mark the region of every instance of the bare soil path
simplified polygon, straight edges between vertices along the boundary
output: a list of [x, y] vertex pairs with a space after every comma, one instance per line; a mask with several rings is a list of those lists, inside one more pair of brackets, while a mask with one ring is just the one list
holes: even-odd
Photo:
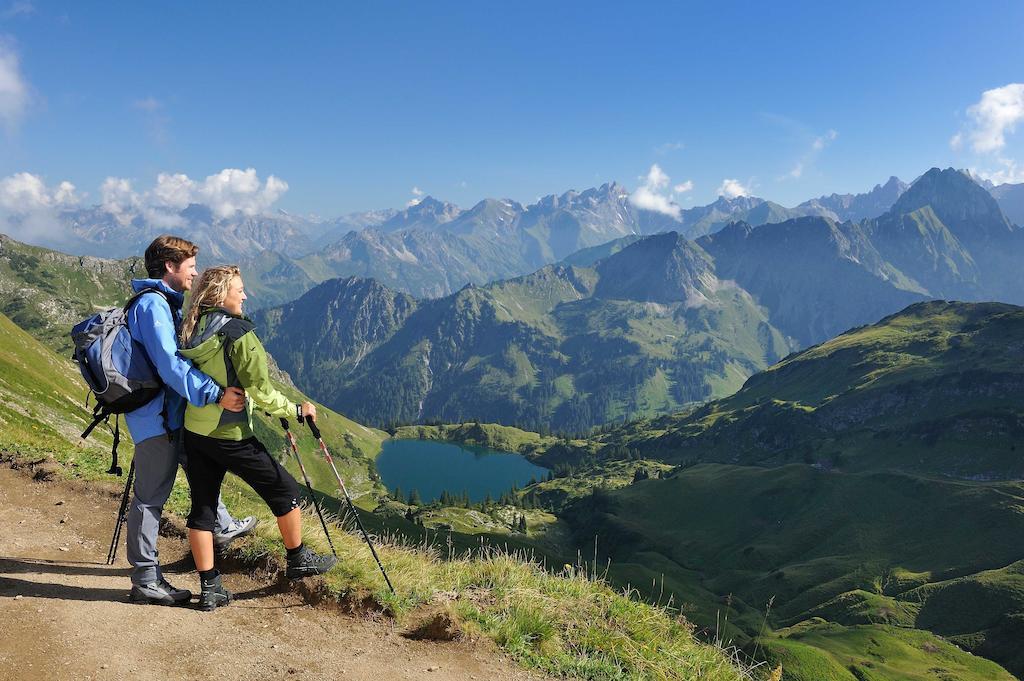
[[[341, 614], [336, 609], [309, 605], [297, 591], [239, 574], [226, 575], [226, 585], [239, 599], [228, 607], [207, 614], [193, 608], [133, 605], [128, 602], [129, 578], [122, 545], [116, 565], [104, 565], [117, 502], [109, 493], [69, 481], [34, 482], [28, 473], [0, 465], [0, 679], [35, 679], [360, 679], [386, 681], [393, 679], [484, 680], [514, 681], [543, 678], [518, 669], [487, 641], [447, 643], [409, 640], [389, 621]], [[161, 556], [169, 579], [176, 585], [198, 592], [198, 578], [186, 559], [187, 545], [181, 538], [161, 537]]]

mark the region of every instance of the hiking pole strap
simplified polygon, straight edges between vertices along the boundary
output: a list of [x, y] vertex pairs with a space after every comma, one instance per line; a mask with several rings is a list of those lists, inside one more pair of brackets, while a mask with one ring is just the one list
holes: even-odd
[[100, 422], [101, 422], [109, 415], [103, 413], [99, 405], [93, 410], [93, 419], [84, 432], [80, 436], [83, 440], [87, 438]]
[[106, 472], [109, 474], [115, 474], [119, 477], [122, 476], [123, 472], [122, 468], [118, 465], [118, 454], [117, 450], [120, 442], [119, 421], [119, 416], [115, 416], [115, 426], [113, 434], [113, 440], [111, 452], [112, 457], [110, 469]]

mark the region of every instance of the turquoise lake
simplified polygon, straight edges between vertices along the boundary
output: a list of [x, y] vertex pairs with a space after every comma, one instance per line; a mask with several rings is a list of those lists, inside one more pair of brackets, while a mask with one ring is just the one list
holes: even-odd
[[468, 493], [472, 501], [483, 501], [489, 493], [495, 500], [514, 485], [521, 487], [529, 483], [532, 478], [542, 480], [549, 470], [532, 463], [521, 455], [478, 447], [443, 442], [407, 439], [385, 441], [381, 452], [376, 459], [376, 468], [387, 488], [392, 491], [398, 485], [406, 496], [415, 488], [425, 503], [437, 499], [445, 489], [453, 494]]

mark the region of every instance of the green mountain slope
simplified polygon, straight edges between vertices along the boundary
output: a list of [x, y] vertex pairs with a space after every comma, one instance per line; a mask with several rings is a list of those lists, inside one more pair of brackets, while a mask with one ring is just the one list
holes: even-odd
[[63, 353], [71, 349], [69, 333], [71, 326], [95, 311], [124, 301], [129, 294], [129, 281], [141, 267], [140, 259], [113, 260], [84, 256], [74, 256], [21, 243], [0, 234], [0, 311], [19, 325], [46, 341], [48, 345]]
[[374, 283], [348, 279], [325, 283], [291, 304], [259, 313], [255, 319], [266, 332], [267, 346], [298, 384], [356, 419], [377, 424], [431, 420], [458, 422], [475, 419], [539, 429], [585, 430], [594, 425], [641, 415], [663, 413], [736, 390], [746, 377], [774, 361], [790, 348], [789, 342], [766, 322], [765, 314], [742, 289], [716, 278], [708, 254], [673, 232], [633, 244], [591, 268], [548, 266], [529, 276], [465, 289], [443, 299], [417, 302]]
[[[598, 537], [602, 556], [611, 560], [610, 575], [657, 597], [664, 588], [700, 625], [712, 627], [728, 614], [727, 631], [741, 642], [751, 641], [766, 624], [769, 633], [757, 645], [787, 669], [786, 678], [928, 678], [925, 663], [961, 678], [1006, 678], [965, 658], [959, 660], [939, 635], [1020, 675], [1024, 670], [1017, 643], [1024, 623], [1024, 482], [1024, 455], [1017, 449], [1024, 431], [1024, 370], [1020, 363], [1024, 310], [1011, 304], [926, 302], [791, 356], [748, 380], [739, 393], [687, 413], [630, 424], [599, 436], [596, 457], [570, 477], [539, 483], [531, 491], [560, 498], [582, 551]], [[664, 479], [639, 479], [607, 489], [563, 482], [598, 477], [620, 465], [622, 454], [678, 464]]]
[[964, 478], [1009, 479], [1024, 477], [1024, 458], [1017, 446], [1024, 431], [1024, 367], [1020, 362], [1024, 332], [1024, 308], [996, 303], [959, 303], [934, 301], [916, 304], [873, 325], [853, 330], [789, 357], [747, 381], [738, 393], [692, 412], [632, 425], [605, 437], [606, 441], [637, 448], [642, 452], [678, 461], [712, 461], [765, 465], [800, 461], [845, 470], [902, 470]]

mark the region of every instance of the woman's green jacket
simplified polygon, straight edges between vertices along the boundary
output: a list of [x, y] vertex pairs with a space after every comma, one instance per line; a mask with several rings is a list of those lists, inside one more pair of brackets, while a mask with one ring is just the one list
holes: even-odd
[[211, 308], [203, 310], [191, 337], [179, 352], [184, 357], [192, 361], [194, 366], [211, 377], [223, 387], [241, 387], [248, 396], [245, 412], [230, 412], [215, 404], [199, 407], [189, 404], [186, 409], [184, 427], [191, 432], [220, 439], [240, 441], [253, 436], [252, 413], [254, 405], [274, 416], [292, 417], [296, 412], [296, 405], [272, 385], [269, 376], [266, 352], [255, 332], [253, 322], [244, 316], [234, 315], [221, 308]]

